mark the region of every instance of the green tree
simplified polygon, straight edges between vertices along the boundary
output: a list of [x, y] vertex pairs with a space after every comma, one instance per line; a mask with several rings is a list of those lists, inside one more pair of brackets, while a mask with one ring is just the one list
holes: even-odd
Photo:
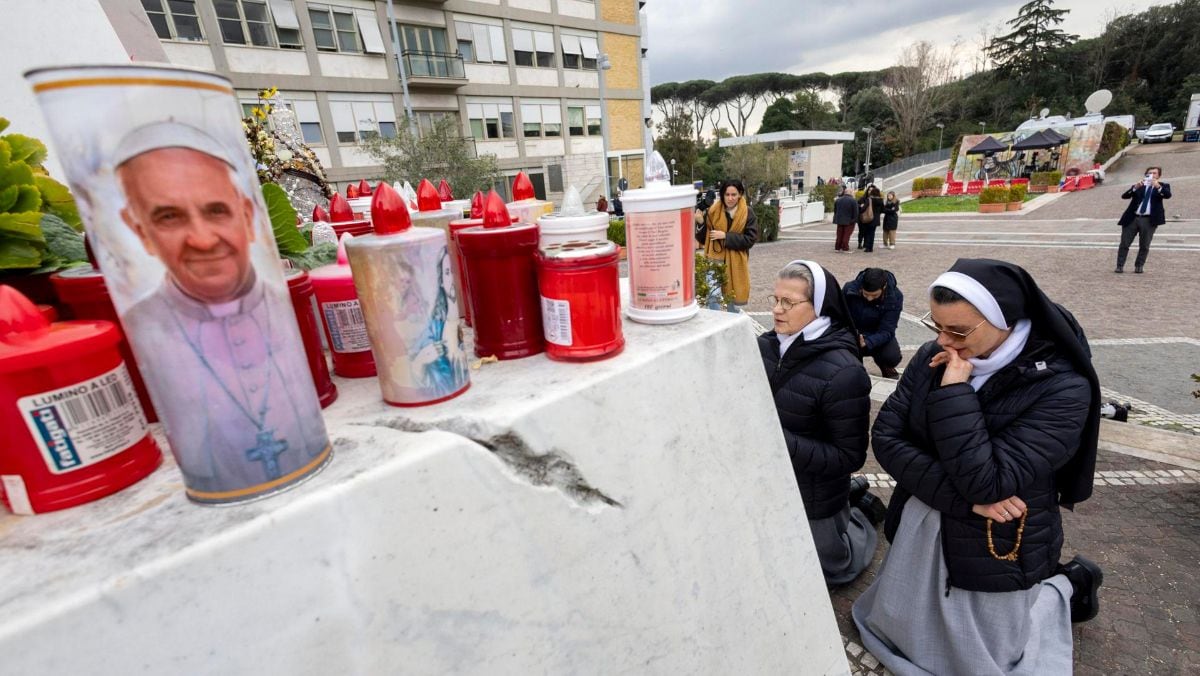
[[792, 95], [780, 98], [767, 107], [758, 133], [802, 129], [829, 129], [839, 126], [836, 115], [831, 104], [821, 99], [819, 95], [811, 91], [801, 90]]
[[1057, 27], [1064, 19], [1069, 10], [1054, 9], [1054, 0], [1033, 0], [1021, 6], [1016, 17], [1007, 22], [1012, 29], [1009, 33], [994, 37], [988, 49], [989, 56], [1000, 66], [1000, 70], [1007, 74], [1017, 74], [1023, 77], [1037, 77], [1050, 63], [1054, 52], [1073, 43], [1079, 36], [1069, 34]]
[[[689, 181], [694, 171], [699, 156], [697, 147], [692, 137], [693, 127], [690, 113], [682, 112], [667, 118], [657, 126], [658, 133], [653, 146], [670, 165], [671, 160], [675, 160], [675, 169], [684, 182]], [[674, 184], [681, 181], [673, 180]]]
[[489, 190], [501, 177], [494, 154], [475, 157], [471, 141], [462, 137], [455, 119], [447, 117], [437, 122], [429, 132], [413, 133], [413, 127], [406, 123], [399, 125], [397, 135], [392, 138], [377, 137], [363, 142], [363, 149], [383, 164], [383, 178], [389, 182], [408, 180], [414, 184], [422, 178], [428, 178], [435, 182], [443, 178], [447, 180], [457, 195], [469, 195], [478, 190]]
[[747, 190], [747, 196], [752, 204], [762, 203], [769, 197], [770, 191], [788, 183], [788, 151], [767, 149], [763, 144], [743, 144], [728, 149], [724, 159], [724, 170], [727, 178], [741, 178]]

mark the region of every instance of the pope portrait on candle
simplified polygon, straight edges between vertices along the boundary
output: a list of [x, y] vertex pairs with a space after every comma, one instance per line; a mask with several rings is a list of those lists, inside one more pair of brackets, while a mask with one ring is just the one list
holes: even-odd
[[232, 153], [203, 130], [170, 120], [139, 127], [119, 142], [113, 161], [117, 181], [126, 200], [120, 217], [166, 271], [157, 289], [124, 312], [121, 320], [139, 348], [137, 354], [157, 408], [166, 411], [167, 434], [192, 499], [220, 502], [261, 491], [265, 485], [284, 485], [324, 461], [330, 448], [286, 288], [270, 283], [279, 271], [256, 271], [251, 251], [257, 240], [270, 243], [268, 236], [255, 237], [260, 222], [255, 202], [240, 186]]

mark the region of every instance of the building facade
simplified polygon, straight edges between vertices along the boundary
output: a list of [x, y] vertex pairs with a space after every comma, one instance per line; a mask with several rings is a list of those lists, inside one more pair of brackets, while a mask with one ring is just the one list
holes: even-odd
[[[416, 128], [424, 132], [446, 117], [472, 142], [477, 155], [494, 155], [505, 177], [497, 187], [507, 198], [512, 176], [522, 170], [528, 173], [540, 197], [558, 201], [567, 187], [574, 184], [588, 201], [603, 193], [604, 123], [608, 123], [608, 162], [613, 186], [624, 175], [632, 188], [641, 184], [650, 113], [644, 3], [637, 0], [455, 0], [422, 2], [383, 0], [99, 0], [122, 43], [134, 61], [162, 61], [216, 72], [231, 80], [246, 111], [257, 103], [259, 91], [273, 87], [280, 91], [275, 101], [295, 111], [306, 141], [324, 163], [329, 179], [339, 185], [378, 178], [380, 166], [358, 143], [375, 135], [394, 136], [410, 108]], [[607, 55], [611, 69], [600, 72], [601, 55]], [[407, 81], [408, 97], [404, 96], [401, 68]]]

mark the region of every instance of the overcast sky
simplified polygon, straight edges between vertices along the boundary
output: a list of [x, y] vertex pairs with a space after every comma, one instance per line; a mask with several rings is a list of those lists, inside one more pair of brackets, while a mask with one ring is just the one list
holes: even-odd
[[[847, 2], [804, 0], [649, 0], [646, 5], [649, 23], [649, 70], [652, 84], [703, 78], [719, 81], [731, 75], [773, 71], [798, 73], [880, 69], [894, 64], [901, 49], [923, 38], [945, 46], [961, 40], [959, 54], [967, 68], [978, 52], [980, 28], [994, 27], [1015, 16], [1022, 0], [851, 0]], [[1151, 5], [1170, 4], [1168, 0], [1152, 0], [1136, 3], [1111, 0], [1058, 0], [1056, 7], [1071, 10], [1061, 28], [1087, 38], [1099, 34], [1107, 14], [1140, 11]]]

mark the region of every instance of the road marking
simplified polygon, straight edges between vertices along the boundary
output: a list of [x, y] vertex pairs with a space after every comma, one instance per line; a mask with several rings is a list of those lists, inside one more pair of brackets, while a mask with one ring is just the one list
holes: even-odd
[[[1098, 244], [1067, 242], [1026, 242], [1018, 240], [996, 240], [976, 239], [972, 240], [934, 239], [905, 240], [904, 246], [928, 245], [943, 246], [961, 246], [965, 245], [980, 246], [990, 246], [1010, 248], [1035, 248], [1111, 250], [1115, 248], [1117, 243]], [[1154, 246], [1155, 251], [1178, 251], [1183, 252], [1200, 251], [1200, 244], [1195, 245]], [[817, 242], [828, 243], [826, 238], [790, 238], [786, 241], [803, 242]]]
[[[1023, 236], [1046, 237], [1113, 237], [1119, 239], [1120, 232], [1057, 232], [1051, 233], [1036, 231], [1025, 232], [1021, 231], [959, 231], [937, 230], [929, 231], [903, 230], [904, 235], [941, 235], [970, 236], [1003, 236], [1014, 237]], [[1171, 235], [1177, 237], [1191, 237], [1200, 238], [1200, 232], [1196, 233], [1179, 233]]]

